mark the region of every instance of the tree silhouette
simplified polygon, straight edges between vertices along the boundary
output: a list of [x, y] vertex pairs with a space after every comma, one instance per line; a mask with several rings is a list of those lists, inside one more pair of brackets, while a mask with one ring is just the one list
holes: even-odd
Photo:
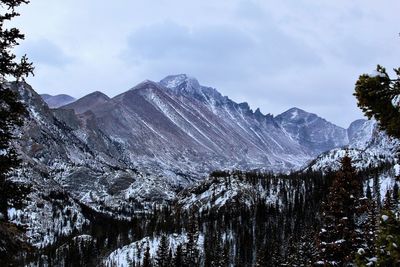
[[12, 195], [10, 182], [6, 180], [8, 172], [20, 164], [15, 150], [11, 145], [10, 141], [14, 138], [13, 133], [14, 128], [21, 125], [22, 121], [21, 117], [25, 111], [24, 106], [19, 102], [16, 94], [10, 89], [10, 85], [5, 79], [13, 78], [18, 80], [30, 74], [33, 74], [33, 68], [32, 63], [29, 63], [26, 56], [23, 56], [19, 62], [15, 61], [16, 57], [11, 50], [20, 43], [18, 41], [24, 39], [24, 35], [16, 28], [6, 28], [4, 23], [20, 15], [15, 10], [19, 5], [30, 2], [25, 0], [0, 0], [0, 6], [5, 12], [0, 15], [0, 215], [4, 220], [8, 220], [7, 213], [7, 208], [8, 198]]

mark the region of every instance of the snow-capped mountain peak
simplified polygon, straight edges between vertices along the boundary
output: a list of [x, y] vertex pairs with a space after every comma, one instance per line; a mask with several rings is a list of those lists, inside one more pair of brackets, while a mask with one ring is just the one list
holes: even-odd
[[177, 94], [182, 96], [191, 97], [203, 102], [216, 103], [221, 104], [225, 102], [227, 98], [221, 95], [216, 89], [206, 86], [202, 86], [196, 78], [189, 76], [185, 74], [180, 74], [176, 75], [172, 75], [168, 76], [160, 81], [159, 84]]
[[198, 80], [192, 77], [190, 77], [186, 74], [178, 74], [176, 75], [170, 75], [161, 80], [160, 83], [161, 84], [166, 87], [170, 89], [172, 89], [176, 88], [180, 86], [184, 83], [189, 83], [198, 87], [200, 86]]

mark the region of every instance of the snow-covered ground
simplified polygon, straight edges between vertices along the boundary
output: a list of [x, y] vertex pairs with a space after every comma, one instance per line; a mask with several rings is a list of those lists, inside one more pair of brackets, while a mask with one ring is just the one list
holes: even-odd
[[[160, 236], [154, 236], [152, 237], [146, 237], [114, 251], [103, 261], [103, 264], [108, 267], [129, 267], [132, 262], [143, 264], [144, 254], [148, 245], [149, 248], [150, 256], [154, 259], [157, 253], [161, 238]], [[185, 233], [181, 234], [178, 234], [170, 234], [166, 236], [168, 241], [169, 246], [173, 254], [174, 254], [178, 245], [184, 245], [187, 241], [187, 236]], [[199, 251], [203, 251], [204, 237], [203, 235], [199, 235], [197, 241], [197, 247]]]

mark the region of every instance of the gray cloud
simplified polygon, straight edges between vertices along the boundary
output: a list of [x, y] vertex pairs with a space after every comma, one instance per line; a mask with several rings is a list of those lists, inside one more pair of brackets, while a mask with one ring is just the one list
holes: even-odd
[[195, 76], [200, 76], [212, 81], [232, 79], [238, 81], [245, 79], [251, 79], [254, 74], [273, 74], [295, 68], [302, 68], [320, 64], [321, 60], [313, 50], [302, 42], [285, 34], [272, 26], [267, 26], [255, 36], [251, 35], [236, 27], [228, 26], [212, 26], [197, 28], [191, 28], [168, 21], [141, 28], [129, 36], [126, 49], [122, 55], [127, 64], [143, 64], [159, 70], [160, 74], [168, 74], [168, 71], [181, 70], [181, 72], [188, 72]]
[[18, 48], [18, 53], [22, 55], [23, 51], [29, 51], [29, 59], [33, 61], [37, 65], [46, 65], [58, 68], [62, 67], [73, 62], [73, 58], [65, 54], [61, 47], [60, 47], [53, 42], [47, 39], [40, 39], [32, 41], [31, 40], [23, 42], [22, 46]]
[[331, 121], [347, 127], [351, 120], [361, 117], [353, 96], [354, 84], [359, 74], [372, 71], [378, 62], [390, 69], [398, 66], [400, 55], [398, 32], [400, 2], [396, 0], [371, 1], [359, 0], [316, 1], [308, 0], [291, 1], [261, 0], [204, 1], [164, 0], [140, 1], [122, 0], [114, 5], [105, 0], [65, 1], [35, 0], [23, 8], [17, 23], [27, 37], [20, 50], [36, 62], [37, 68], [35, 77], [28, 79], [39, 92], [68, 93], [76, 97], [82, 96], [94, 90], [100, 90], [111, 96], [120, 93], [145, 79], [159, 80], [168, 74], [187, 73], [198, 78], [203, 84], [215, 87], [236, 101], [247, 101], [253, 108], [260, 107], [262, 111], [277, 114], [295, 106], [317, 113]]

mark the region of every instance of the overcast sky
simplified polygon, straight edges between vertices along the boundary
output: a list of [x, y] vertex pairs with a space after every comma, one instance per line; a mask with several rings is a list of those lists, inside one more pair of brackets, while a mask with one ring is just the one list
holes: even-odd
[[312, 0], [280, 1], [256, 0], [204, 0], [198, 1], [176, 0], [149, 0], [145, 1], [127, 0], [110, 1], [100, 0], [32, 0], [30, 4], [20, 9], [21, 15], [15, 23], [27, 36], [18, 48], [18, 53], [27, 53], [36, 66], [35, 77], [27, 79], [39, 93], [59, 94], [66, 93], [75, 97], [81, 97], [98, 89], [111, 97], [127, 90], [143, 80], [148, 79], [157, 81], [170, 74], [186, 73], [198, 79], [201, 84], [213, 87], [237, 102], [248, 102], [253, 109], [260, 107], [262, 112], [276, 115], [295, 106], [317, 114], [343, 127], [347, 127], [351, 121], [362, 117], [353, 96], [354, 84], [360, 74], [372, 72], [378, 62], [390, 69], [400, 66], [400, 1], [396, 0]]

